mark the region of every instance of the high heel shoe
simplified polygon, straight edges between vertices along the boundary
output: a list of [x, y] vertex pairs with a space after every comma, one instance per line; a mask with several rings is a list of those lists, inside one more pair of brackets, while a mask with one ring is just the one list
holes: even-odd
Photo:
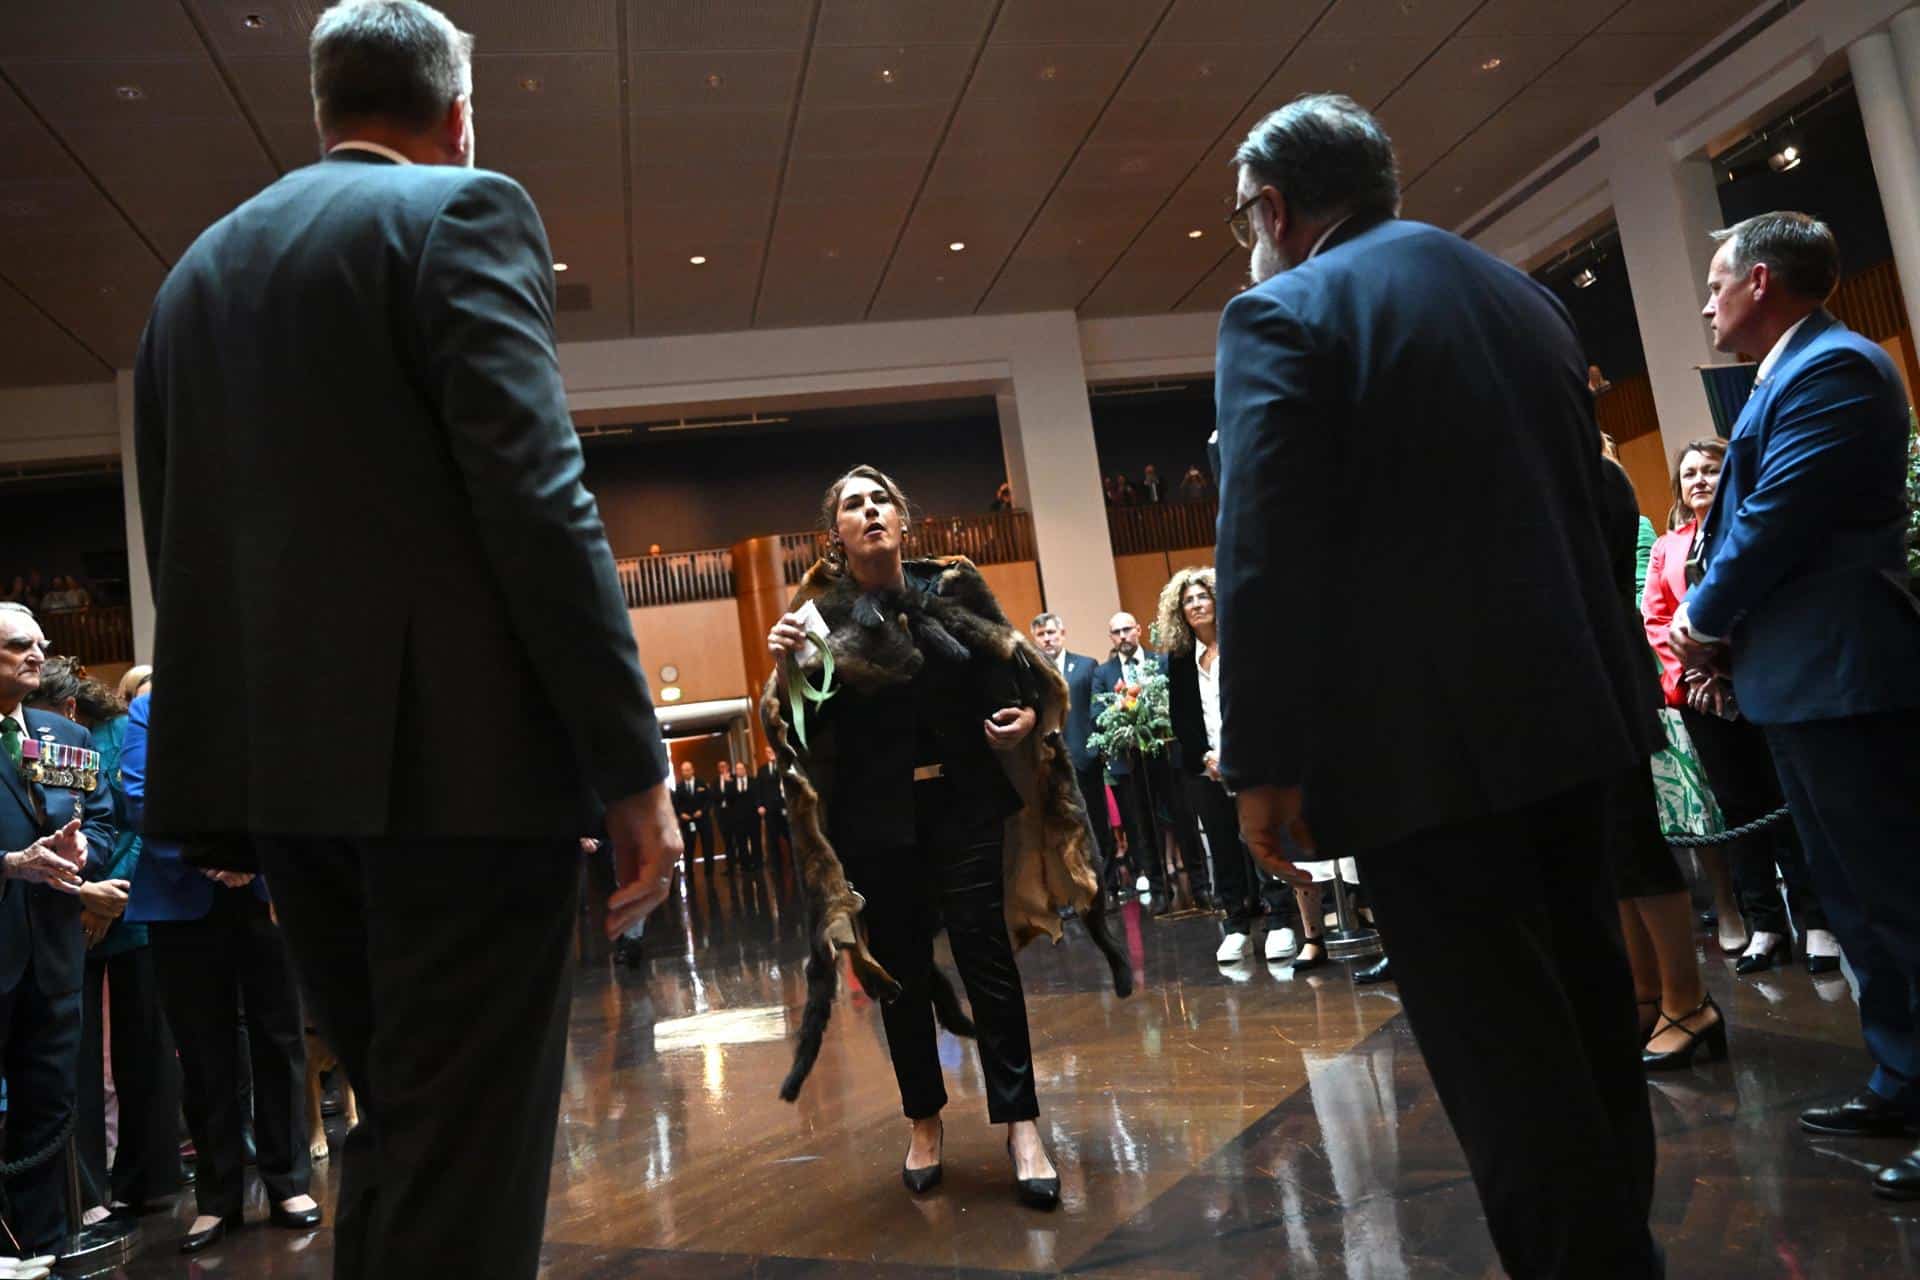
[[[1726, 1058], [1728, 1054], [1727, 1027], [1724, 1015], [1709, 993], [1700, 1004], [1679, 1019], [1673, 1019], [1662, 1013], [1654, 1033], [1655, 1038], [1669, 1027], [1678, 1028], [1688, 1037], [1682, 1048], [1663, 1052], [1643, 1050], [1643, 1068], [1648, 1071], [1680, 1070], [1691, 1066], [1697, 1052], [1704, 1043], [1709, 1060]], [[1684, 1023], [1711, 1008], [1715, 1015], [1715, 1021], [1700, 1030], [1689, 1030]]]
[[1735, 974], [1746, 975], [1771, 970], [1778, 963], [1786, 963], [1792, 961], [1794, 948], [1790, 935], [1769, 935], [1774, 939], [1765, 950], [1748, 952], [1740, 956], [1735, 965]]
[[1045, 1178], [1019, 1178], [1018, 1173], [1018, 1163], [1014, 1155], [1010, 1134], [1007, 1141], [1007, 1152], [1014, 1167], [1017, 1198], [1027, 1207], [1045, 1211], [1055, 1209], [1060, 1202], [1060, 1180], [1057, 1175]]
[[[902, 1171], [902, 1180], [908, 1190], [917, 1195], [924, 1194], [940, 1184], [943, 1176], [943, 1163], [937, 1160], [933, 1165], [917, 1169], [908, 1167], [903, 1162]], [[943, 1150], [944, 1142], [944, 1127], [942, 1121], [941, 1132], [941, 1145]]]
[[1652, 1010], [1655, 1016], [1651, 1019], [1646, 1019], [1643, 1012], [1640, 1016], [1640, 1029], [1643, 1045], [1652, 1038], [1660, 1017], [1660, 1000], [1656, 997], [1649, 999], [1636, 999], [1636, 1011]]
[[[1330, 963], [1324, 935], [1314, 935], [1301, 938], [1299, 950], [1291, 964], [1292, 970], [1297, 973], [1322, 967]], [[1318, 953], [1309, 959], [1304, 954], [1309, 947], [1314, 947]]]

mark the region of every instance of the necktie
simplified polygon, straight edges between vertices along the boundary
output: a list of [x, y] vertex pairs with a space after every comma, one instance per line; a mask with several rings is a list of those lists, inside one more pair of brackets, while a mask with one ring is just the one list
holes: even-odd
[[22, 752], [20, 743], [21, 733], [20, 722], [9, 716], [0, 720], [0, 746], [12, 766], [18, 770], [22, 761]]

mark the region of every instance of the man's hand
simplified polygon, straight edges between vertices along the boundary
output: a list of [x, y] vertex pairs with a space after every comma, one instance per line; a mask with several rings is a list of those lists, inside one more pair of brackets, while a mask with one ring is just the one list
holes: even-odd
[[84, 870], [88, 859], [88, 841], [81, 827], [81, 818], [75, 817], [46, 839], [46, 843], [78, 870]]
[[600, 841], [592, 837], [580, 837], [579, 843], [580, 852], [584, 855], [590, 855], [598, 852], [600, 848]]
[[648, 790], [615, 802], [607, 809], [607, 830], [612, 841], [617, 874], [631, 866], [631, 877], [609, 898], [606, 933], [609, 938], [617, 937], [664, 902], [670, 891], [675, 869], [683, 853], [683, 839], [670, 802], [669, 785], [664, 781]]
[[1670, 625], [1668, 635], [1669, 642], [1676, 656], [1685, 667], [1704, 667], [1709, 665], [1718, 642], [1698, 637], [1691, 628], [1687, 605], [1683, 602], [1675, 613]]
[[205, 877], [226, 888], [234, 889], [245, 888], [254, 880], [254, 874], [248, 873], [200, 868], [201, 872]]
[[110, 922], [119, 918], [124, 911], [128, 900], [129, 882], [121, 879], [115, 879], [84, 884], [76, 891], [85, 912], [101, 917]]
[[983, 723], [988, 746], [996, 750], [1004, 751], [1013, 749], [1031, 732], [1037, 720], [1036, 711], [1027, 707], [1008, 707], [997, 711]]
[[1289, 836], [1305, 851], [1314, 853], [1316, 846], [1311, 833], [1302, 817], [1303, 788], [1262, 785], [1240, 790], [1236, 797], [1241, 834], [1259, 864], [1270, 873], [1296, 886], [1308, 886], [1313, 883], [1311, 875], [1298, 869], [1284, 855], [1283, 835]]
[[43, 885], [70, 894], [76, 894], [83, 883], [81, 868], [55, 849], [50, 836], [35, 842], [24, 850], [7, 853], [4, 858], [4, 877]]
[[1222, 777], [1219, 766], [1218, 752], [1208, 751], [1204, 758], [1204, 767], [1206, 776], [1217, 783], [1222, 782]]

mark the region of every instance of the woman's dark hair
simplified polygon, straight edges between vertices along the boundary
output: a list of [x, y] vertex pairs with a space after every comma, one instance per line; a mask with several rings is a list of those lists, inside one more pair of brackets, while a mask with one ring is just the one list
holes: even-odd
[[826, 558], [835, 568], [844, 567], [844, 550], [833, 541], [833, 534], [837, 525], [839, 503], [844, 485], [855, 480], [867, 480], [876, 483], [885, 491], [900, 513], [903, 540], [910, 531], [912, 519], [910, 504], [902, 488], [887, 474], [871, 466], [863, 464], [852, 468], [830, 484], [824, 495], [821, 508], [821, 525], [828, 542]]
[[43, 665], [40, 687], [26, 699], [28, 705], [43, 709], [61, 708], [70, 699], [76, 703], [76, 714], [82, 724], [99, 724], [123, 714], [125, 709], [114, 692], [103, 684], [86, 676], [84, 667], [76, 658], [52, 658]]
[[1672, 489], [1674, 505], [1669, 514], [1668, 530], [1677, 529], [1694, 517], [1682, 493], [1681, 472], [1686, 456], [1691, 453], [1700, 453], [1724, 463], [1728, 441], [1715, 435], [1688, 441], [1677, 454], [1672, 475]]

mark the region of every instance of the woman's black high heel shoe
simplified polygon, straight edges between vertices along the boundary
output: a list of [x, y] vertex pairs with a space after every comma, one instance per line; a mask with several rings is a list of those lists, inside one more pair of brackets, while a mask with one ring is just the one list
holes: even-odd
[[1058, 1206], [1060, 1199], [1060, 1179], [1056, 1176], [1045, 1178], [1019, 1178], [1018, 1165], [1013, 1152], [1011, 1134], [1007, 1141], [1007, 1150], [1010, 1160], [1014, 1165], [1017, 1197], [1024, 1206], [1040, 1210], [1052, 1210]]
[[[903, 1161], [902, 1180], [907, 1189], [916, 1195], [924, 1194], [940, 1184], [943, 1176], [943, 1162], [937, 1162], [933, 1165], [917, 1169], [906, 1167]], [[944, 1146], [944, 1127], [942, 1122], [941, 1145]]]
[[1291, 965], [1292, 970], [1297, 973], [1322, 967], [1330, 962], [1324, 935], [1303, 936], [1300, 945], [1300, 952], [1304, 953], [1309, 946], [1314, 947], [1318, 954], [1309, 959], [1297, 954]]
[[[1643, 1068], [1648, 1071], [1677, 1070], [1690, 1067], [1701, 1044], [1705, 1045], [1709, 1059], [1726, 1059], [1728, 1052], [1726, 1020], [1710, 994], [1691, 1011], [1678, 1020], [1661, 1014], [1654, 1033], [1656, 1037], [1668, 1027], [1678, 1028], [1688, 1037], [1682, 1048], [1664, 1052], [1643, 1051]], [[1710, 1008], [1714, 1011], [1717, 1020], [1699, 1031], [1688, 1030], [1683, 1023]]]
[[1638, 1011], [1652, 1010], [1654, 1015], [1650, 1020], [1641, 1015], [1639, 1028], [1643, 1045], [1653, 1037], [1660, 1018], [1660, 1002], [1657, 998], [1636, 1000], [1636, 1007]]

